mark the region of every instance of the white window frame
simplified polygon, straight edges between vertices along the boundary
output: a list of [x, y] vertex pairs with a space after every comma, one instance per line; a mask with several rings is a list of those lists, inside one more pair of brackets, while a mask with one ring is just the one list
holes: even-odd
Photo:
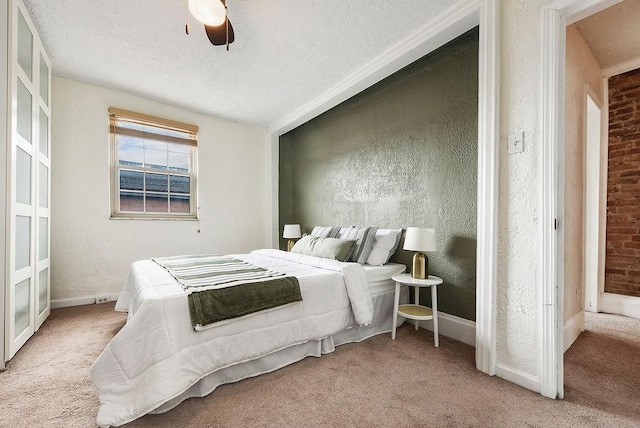
[[[110, 219], [147, 219], [170, 220], [198, 220], [197, 190], [197, 139], [198, 127], [194, 125], [134, 112], [110, 106], [109, 113], [110, 174]], [[190, 158], [189, 173], [151, 168], [144, 166], [120, 165], [118, 157], [118, 144], [116, 136], [115, 123], [116, 118], [135, 121], [142, 124], [191, 134], [190, 148]], [[120, 210], [120, 194], [119, 176], [121, 170], [136, 171], [147, 173], [154, 173], [185, 176], [190, 177], [190, 188], [189, 195], [190, 209], [189, 213], [136, 212]], [[140, 192], [144, 195], [155, 193], [144, 190]], [[169, 206], [170, 211], [170, 192], [168, 192]]]

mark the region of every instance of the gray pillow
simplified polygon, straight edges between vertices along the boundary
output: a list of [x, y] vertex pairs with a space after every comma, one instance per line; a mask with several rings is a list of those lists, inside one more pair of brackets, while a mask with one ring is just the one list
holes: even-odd
[[310, 235], [306, 235], [299, 239], [295, 244], [291, 250], [292, 253], [302, 254], [316, 257], [336, 260], [345, 262], [352, 253], [355, 246], [355, 241], [346, 240], [335, 238], [322, 238]]
[[376, 227], [370, 227], [366, 228], [349, 228], [342, 232], [340, 237], [343, 239], [356, 241], [356, 245], [349, 259], [362, 265], [365, 264], [374, 245], [375, 235], [378, 228]]

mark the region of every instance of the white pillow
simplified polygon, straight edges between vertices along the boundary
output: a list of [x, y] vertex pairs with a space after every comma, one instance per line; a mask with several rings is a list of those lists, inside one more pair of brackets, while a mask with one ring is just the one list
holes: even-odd
[[366, 263], [375, 266], [381, 266], [388, 262], [388, 261], [395, 252], [398, 247], [403, 229], [378, 229], [375, 234], [373, 247], [367, 259]]

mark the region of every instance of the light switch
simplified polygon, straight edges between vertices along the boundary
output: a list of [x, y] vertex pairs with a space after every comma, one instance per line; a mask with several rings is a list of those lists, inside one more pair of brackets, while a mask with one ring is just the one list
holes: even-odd
[[508, 140], [508, 153], [511, 154], [519, 153], [524, 151], [524, 132], [517, 132], [509, 135]]

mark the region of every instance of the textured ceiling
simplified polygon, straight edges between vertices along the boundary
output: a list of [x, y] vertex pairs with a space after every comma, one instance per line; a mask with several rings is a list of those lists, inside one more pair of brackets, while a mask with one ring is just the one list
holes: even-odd
[[578, 29], [590, 47], [595, 57], [603, 69], [620, 64], [633, 59], [640, 58], [640, 0], [626, 0], [595, 14], [590, 16], [576, 23]]
[[322, 94], [349, 74], [413, 32], [453, 4], [456, 0], [228, 0], [229, 14], [237, 38], [228, 51], [210, 44], [202, 26], [190, 16], [191, 36], [184, 33], [186, 10], [184, 0], [25, 0], [27, 6], [53, 63], [53, 73], [59, 76], [127, 92], [197, 112], [262, 126], [270, 125]]

